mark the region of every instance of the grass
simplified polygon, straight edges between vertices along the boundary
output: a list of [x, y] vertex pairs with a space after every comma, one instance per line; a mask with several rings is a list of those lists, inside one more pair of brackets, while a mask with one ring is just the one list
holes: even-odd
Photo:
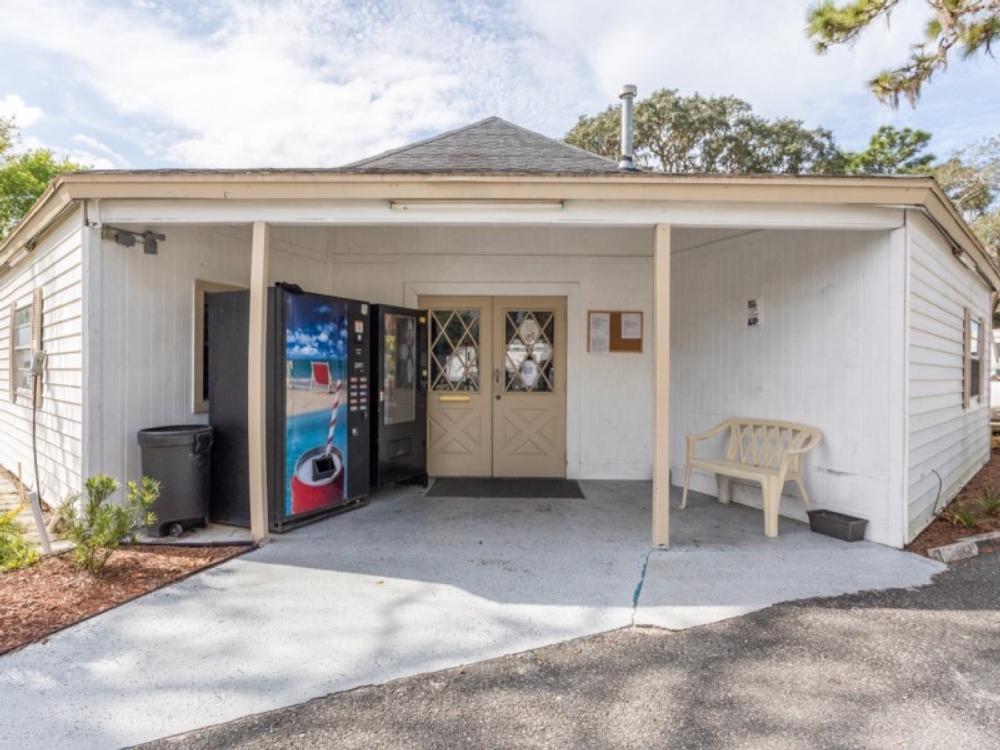
[[985, 487], [980, 491], [979, 503], [982, 510], [986, 515], [993, 516], [1000, 515], [1000, 492], [991, 487]]
[[977, 517], [975, 513], [971, 508], [965, 507], [954, 510], [948, 514], [948, 519], [953, 525], [965, 528], [974, 528], [977, 521]]

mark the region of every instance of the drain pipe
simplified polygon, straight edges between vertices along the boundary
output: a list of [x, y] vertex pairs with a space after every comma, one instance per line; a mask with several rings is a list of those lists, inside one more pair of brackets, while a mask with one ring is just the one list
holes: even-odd
[[636, 171], [637, 167], [634, 160], [633, 118], [634, 99], [637, 94], [637, 86], [633, 84], [624, 84], [619, 96], [622, 101], [621, 116], [621, 157], [618, 165], [620, 170]]

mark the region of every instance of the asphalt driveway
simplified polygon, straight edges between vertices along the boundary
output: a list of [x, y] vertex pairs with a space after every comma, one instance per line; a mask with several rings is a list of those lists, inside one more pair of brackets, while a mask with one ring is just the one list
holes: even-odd
[[955, 565], [927, 586], [781, 604], [739, 619], [678, 632], [647, 628], [628, 628], [465, 667], [358, 689], [147, 745], [162, 750], [317, 748], [619, 748], [676, 747], [721, 748], [1000, 748], [1000, 553]]

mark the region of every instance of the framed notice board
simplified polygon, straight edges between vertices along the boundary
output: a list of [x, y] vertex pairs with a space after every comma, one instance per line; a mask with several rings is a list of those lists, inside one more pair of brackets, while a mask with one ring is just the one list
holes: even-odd
[[590, 310], [588, 314], [588, 352], [595, 354], [620, 353], [641, 353], [643, 338], [643, 313], [639, 311], [612, 311]]

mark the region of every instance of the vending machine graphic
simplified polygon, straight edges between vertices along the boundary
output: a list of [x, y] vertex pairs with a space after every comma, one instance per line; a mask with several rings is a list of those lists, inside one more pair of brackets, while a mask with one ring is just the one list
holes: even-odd
[[[265, 406], [267, 433], [269, 522], [276, 532], [362, 503], [369, 493], [369, 439], [368, 390], [369, 340], [367, 303], [305, 292], [292, 285], [278, 284], [268, 292], [267, 402]], [[211, 517], [220, 522], [249, 525], [247, 419], [247, 372], [249, 292], [227, 292], [207, 295], [208, 339], [209, 420], [216, 432], [218, 450], [213, 450]]]
[[283, 516], [287, 518], [332, 507], [345, 500], [345, 467], [349, 459], [347, 435], [348, 410], [347, 393], [349, 350], [349, 323], [348, 302], [310, 294], [284, 294], [283, 299], [285, 371], [283, 440], [285, 459], [283, 469], [285, 480], [282, 488]]

